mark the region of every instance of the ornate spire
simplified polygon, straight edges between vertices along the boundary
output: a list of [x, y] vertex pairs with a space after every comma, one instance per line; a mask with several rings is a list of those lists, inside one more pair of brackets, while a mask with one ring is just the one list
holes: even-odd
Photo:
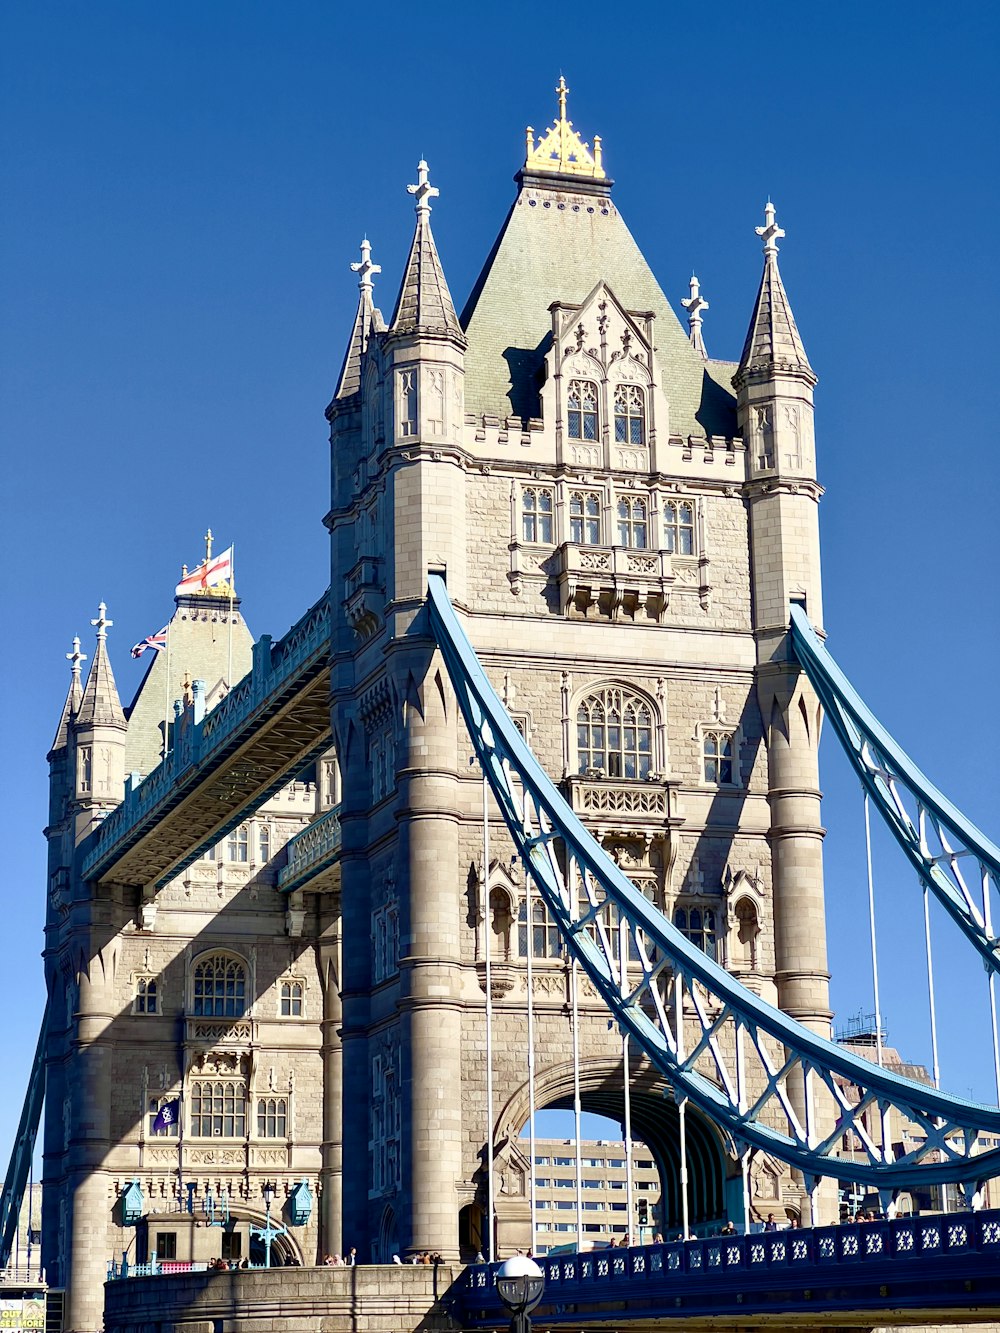
[[811, 384], [816, 384], [816, 377], [809, 363], [778, 269], [776, 240], [785, 236], [785, 231], [776, 224], [774, 206], [769, 199], [765, 209], [765, 225], [754, 230], [763, 239], [764, 269], [740, 363], [732, 382], [738, 390], [749, 378], [766, 378], [777, 372], [802, 376]]
[[107, 607], [103, 601], [99, 604], [98, 617], [90, 622], [97, 630], [95, 651], [90, 670], [75, 719], [77, 726], [109, 726], [125, 730], [127, 724], [119, 697], [106, 646], [107, 629], [114, 624], [106, 615]]
[[360, 246], [361, 260], [350, 264], [351, 270], [359, 275], [359, 303], [345, 358], [334, 395], [334, 402], [355, 393], [360, 389], [362, 357], [367, 347], [369, 335], [377, 313], [373, 304], [373, 275], [381, 273], [381, 266], [371, 262], [371, 245], [366, 235]]
[[54, 740], [51, 748], [53, 752], [61, 749], [67, 744], [69, 727], [79, 710], [82, 696], [81, 677], [81, 664], [88, 659], [80, 652], [81, 642], [79, 636], [75, 636], [72, 642], [73, 646], [70, 653], [64, 655], [71, 664], [71, 681], [63, 707]]
[[574, 129], [573, 124], [566, 116], [566, 106], [569, 89], [561, 75], [556, 89], [560, 111], [552, 126], [534, 143], [534, 132], [531, 126], [526, 127], [526, 160], [523, 168], [525, 172], [570, 175], [604, 181], [606, 175], [602, 165], [602, 142], [600, 136], [594, 136], [593, 153]]
[[699, 280], [693, 273], [690, 280], [690, 297], [681, 299], [681, 304], [688, 312], [689, 333], [691, 344], [701, 355], [707, 359], [707, 353], [702, 334], [702, 311], [709, 309], [709, 303], [701, 296]]
[[429, 199], [439, 195], [438, 189], [430, 185], [427, 163], [422, 159], [418, 165], [417, 184], [407, 186], [408, 192], [416, 197], [416, 228], [394, 313], [390, 325], [390, 333], [446, 334], [465, 342], [431, 232]]

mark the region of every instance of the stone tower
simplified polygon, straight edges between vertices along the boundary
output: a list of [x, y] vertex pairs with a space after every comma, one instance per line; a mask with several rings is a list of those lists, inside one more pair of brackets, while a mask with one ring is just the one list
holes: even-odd
[[[710, 359], [701, 328], [706, 303], [693, 279], [685, 333], [614, 205], [599, 138], [587, 146], [567, 118], [564, 83], [556, 122], [539, 138], [530, 129], [515, 201], [458, 320], [430, 229], [428, 167], [418, 165], [416, 231], [390, 323], [374, 305], [370, 243], [362, 246], [359, 308], [329, 415], [332, 453], [332, 588], [343, 591], [343, 615], [333, 617], [333, 728], [343, 773], [342, 933], [343, 1236], [379, 1255], [427, 1249], [470, 1257], [482, 1240], [488, 1159], [493, 1158], [499, 1247], [531, 1245], [526, 1146], [526, 954], [532, 952], [538, 1107], [570, 1104], [569, 971], [553, 927], [536, 900], [528, 921], [525, 887], [493, 810], [490, 865], [483, 866], [481, 796], [469, 745], [422, 610], [428, 571], [441, 572], [483, 664], [533, 750], [603, 846], [676, 925], [762, 995], [822, 1029], [828, 1022], [815, 761], [816, 709], [784, 659], [788, 595], [803, 596], [818, 615], [819, 583], [811, 374], [770, 252], [741, 363]], [[680, 1216], [677, 1120], [662, 1079], [633, 1058], [633, 1125], [659, 1161], [668, 1218]], [[595, 994], [582, 987], [583, 1107], [622, 1117], [622, 1049]], [[689, 1114], [695, 1214], [706, 1223], [731, 1208], [739, 1170], [710, 1126]], [[493, 955], [496, 1103], [487, 1127], [483, 958], [488, 931]], [[776, 1163], [757, 1163], [756, 1198], [797, 1211], [802, 1191]]]

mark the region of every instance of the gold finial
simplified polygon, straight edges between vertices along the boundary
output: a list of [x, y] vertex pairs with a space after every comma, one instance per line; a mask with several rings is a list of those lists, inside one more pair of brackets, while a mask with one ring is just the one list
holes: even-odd
[[212, 548], [213, 536], [212, 531], [209, 527], [205, 535], [206, 549], [206, 562], [210, 561], [212, 556]]
[[529, 126], [526, 130], [526, 157], [524, 169], [528, 172], [566, 174], [600, 180], [607, 178], [602, 163], [601, 139], [595, 135], [593, 154], [566, 116], [568, 89], [564, 76], [560, 76], [557, 88], [559, 114], [552, 126], [540, 136], [538, 143], [534, 144], [534, 130]]

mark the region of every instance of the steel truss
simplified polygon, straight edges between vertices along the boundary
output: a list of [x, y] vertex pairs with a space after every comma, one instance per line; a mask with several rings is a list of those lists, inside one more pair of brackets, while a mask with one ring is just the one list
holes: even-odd
[[923, 883], [938, 900], [983, 957], [987, 969], [1000, 972], [1000, 942], [992, 925], [992, 895], [1000, 889], [1000, 849], [990, 841], [929, 781], [872, 714], [828, 652], [802, 607], [792, 604], [790, 638], [793, 651], [818, 696], [828, 719], [861, 781]]
[[1000, 1151], [974, 1153], [979, 1134], [1000, 1135], [1000, 1109], [982, 1106], [888, 1072], [821, 1037], [761, 1000], [687, 939], [637, 889], [588, 832], [531, 753], [487, 679], [451, 605], [442, 577], [429, 577], [429, 618], [478, 758], [520, 856], [566, 944], [616, 1020], [670, 1082], [679, 1101], [689, 1097], [730, 1137], [736, 1154], [761, 1150], [802, 1171], [811, 1187], [823, 1176], [864, 1183], [887, 1192], [936, 1183], [982, 1181], [1000, 1172]]
[[16, 1237], [25, 1190], [30, 1177], [31, 1163], [44, 1099], [45, 1083], [45, 1046], [48, 1018], [48, 1004], [46, 1004], [19, 1124], [0, 1198], [0, 1271], [8, 1266]]

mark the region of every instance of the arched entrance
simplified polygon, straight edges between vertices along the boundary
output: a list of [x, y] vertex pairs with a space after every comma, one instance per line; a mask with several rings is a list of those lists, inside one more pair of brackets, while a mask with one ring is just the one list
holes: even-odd
[[391, 1263], [394, 1255], [399, 1254], [399, 1244], [397, 1224], [394, 1209], [387, 1204], [381, 1216], [375, 1248], [376, 1252], [372, 1257], [374, 1262], [381, 1263]]
[[[585, 1187], [586, 1206], [596, 1209], [602, 1199], [606, 1206], [586, 1227], [597, 1236], [636, 1234], [641, 1227], [650, 1236], [659, 1230], [667, 1238], [677, 1237], [683, 1226], [683, 1204], [680, 1176], [680, 1116], [668, 1082], [646, 1062], [633, 1068], [630, 1094], [632, 1139], [646, 1148], [633, 1153], [633, 1160], [654, 1161], [659, 1179], [658, 1199], [635, 1190], [631, 1217], [623, 1207], [622, 1172], [607, 1154], [584, 1150], [581, 1156], [595, 1164], [583, 1173], [592, 1181], [600, 1174], [597, 1162], [610, 1162], [607, 1185]], [[722, 1135], [701, 1112], [689, 1104], [686, 1113], [686, 1144], [688, 1175], [688, 1220], [691, 1231], [704, 1233], [717, 1229], [727, 1217], [727, 1177], [738, 1174], [738, 1166], [724, 1151]], [[508, 1195], [500, 1212], [505, 1237], [497, 1239], [501, 1254], [524, 1244], [530, 1235], [529, 1145], [523, 1132], [528, 1120], [527, 1088], [522, 1086], [505, 1107], [497, 1127], [497, 1144], [505, 1145], [498, 1157], [498, 1175], [505, 1181], [520, 1175], [516, 1184], [506, 1186]], [[625, 1112], [621, 1062], [603, 1061], [580, 1065], [581, 1108], [622, 1126]], [[536, 1081], [536, 1109], [573, 1110], [573, 1066], [568, 1063], [546, 1069]], [[565, 1186], [562, 1199], [550, 1193], [546, 1205], [565, 1210], [566, 1219], [575, 1218], [575, 1188]], [[557, 1162], [536, 1162], [536, 1179], [557, 1181]], [[614, 1231], [596, 1226], [599, 1215], [612, 1224], [608, 1209], [615, 1208]], [[574, 1148], [567, 1145], [563, 1154], [575, 1158]], [[539, 1153], [536, 1140], [536, 1156], [552, 1158], [552, 1153]], [[576, 1235], [576, 1224], [562, 1229]]]

